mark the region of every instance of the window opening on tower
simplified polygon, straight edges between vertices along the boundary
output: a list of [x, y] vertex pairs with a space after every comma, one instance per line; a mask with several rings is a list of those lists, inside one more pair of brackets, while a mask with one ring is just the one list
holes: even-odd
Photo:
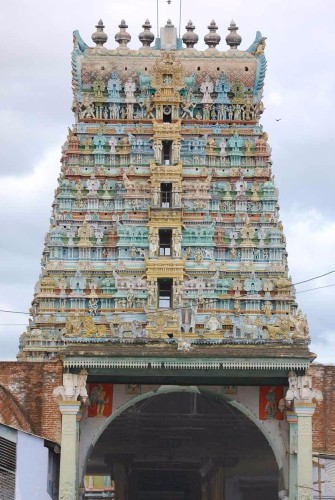
[[160, 229], [159, 232], [159, 255], [162, 256], [171, 256], [172, 240], [172, 230], [170, 229]]
[[171, 308], [172, 306], [172, 298], [173, 280], [170, 278], [161, 278], [163, 279], [158, 279], [158, 307], [161, 308]]
[[172, 154], [172, 141], [162, 141], [163, 151], [162, 150], [163, 160], [163, 164], [165, 165], [169, 165], [171, 164]]
[[164, 208], [170, 208], [172, 205], [172, 183], [161, 183], [161, 207]]

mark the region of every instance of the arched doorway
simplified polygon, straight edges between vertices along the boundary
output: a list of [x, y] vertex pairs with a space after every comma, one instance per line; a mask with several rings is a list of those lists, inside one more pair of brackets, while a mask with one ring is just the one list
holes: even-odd
[[86, 474], [111, 476], [115, 484], [116, 500], [277, 500], [278, 494], [279, 470], [272, 449], [264, 435], [250, 419], [240, 411], [227, 399], [209, 392], [180, 390], [155, 394], [147, 398], [141, 398], [125, 409], [110, 421], [95, 443], [87, 460]]

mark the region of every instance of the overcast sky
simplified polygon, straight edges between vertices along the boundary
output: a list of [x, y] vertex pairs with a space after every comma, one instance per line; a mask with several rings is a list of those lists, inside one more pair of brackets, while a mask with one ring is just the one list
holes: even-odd
[[[60, 166], [60, 151], [73, 120], [71, 110], [71, 69], [72, 31], [78, 29], [86, 43], [92, 46], [91, 35], [98, 20], [103, 18], [109, 38], [106, 47], [115, 48], [114, 36], [123, 17], [127, 22], [132, 39], [130, 47], [139, 48], [138, 35], [146, 18], [151, 20], [156, 35], [156, 0], [12, 0], [8, 2], [1, 2], [0, 50], [0, 210], [1, 224], [0, 273], [0, 308], [17, 311], [28, 311], [33, 294], [33, 287], [39, 276], [44, 235], [48, 228], [52, 201]], [[250, 46], [258, 29], [267, 37], [266, 53], [268, 61], [264, 100], [266, 109], [262, 119], [273, 153], [273, 169], [280, 192], [281, 215], [287, 239], [290, 272], [295, 283], [335, 270], [335, 231], [334, 200], [335, 176], [334, 153], [335, 131], [335, 82], [334, 59], [335, 37], [335, 0], [294, 0], [182, 0], [181, 32], [191, 17], [200, 39], [197, 49], [204, 49], [203, 38], [212, 19], [218, 24], [222, 41], [218, 48], [226, 51], [225, 37], [231, 18], [237, 22], [242, 39], [241, 50]], [[297, 295], [299, 304], [309, 319], [313, 352], [318, 353], [318, 362], [331, 363], [335, 362], [335, 286]], [[14, 359], [17, 351], [18, 338], [24, 327], [26, 316], [0, 313], [0, 359]], [[179, 0], [172, 0], [170, 7], [165, 0], [160, 0], [160, 24], [164, 24], [169, 16], [178, 27], [179, 19]], [[335, 283], [335, 272], [323, 278], [297, 286], [298, 291]]]

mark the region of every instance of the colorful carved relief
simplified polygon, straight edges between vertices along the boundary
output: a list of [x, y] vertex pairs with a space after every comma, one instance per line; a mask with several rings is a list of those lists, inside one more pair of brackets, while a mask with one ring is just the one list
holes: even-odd
[[[72, 58], [75, 124], [69, 132], [62, 151], [62, 165], [43, 252], [41, 276], [36, 286], [31, 311], [32, 319], [21, 340], [19, 357], [26, 359], [51, 359], [69, 343], [140, 342], [169, 342], [182, 352], [188, 352], [195, 344], [226, 343], [237, 344], [282, 343], [308, 343], [308, 327], [306, 319], [295, 303], [294, 289], [288, 274], [286, 244], [279, 216], [278, 193], [273, 180], [268, 139], [259, 122], [263, 109], [261, 98], [266, 65], [264, 50], [266, 40], [259, 35], [248, 51], [239, 51], [239, 34], [228, 35], [227, 42], [234, 50], [226, 56], [217, 51], [215, 57], [209, 54], [219, 42], [214, 26], [208, 39], [210, 52], [148, 50], [153, 34], [145, 31], [142, 37], [145, 50], [131, 51], [127, 48], [130, 36], [121, 22], [117, 53], [99, 52], [99, 58], [92, 57], [106, 41], [104, 32], [94, 38], [97, 48], [87, 51], [81, 39], [75, 36]], [[190, 47], [196, 43], [193, 33], [184, 39]]]

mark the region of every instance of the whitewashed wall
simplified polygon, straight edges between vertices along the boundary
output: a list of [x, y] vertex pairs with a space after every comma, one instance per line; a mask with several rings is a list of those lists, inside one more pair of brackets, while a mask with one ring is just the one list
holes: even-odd
[[18, 431], [17, 438], [17, 459], [16, 482], [16, 500], [49, 500], [51, 498], [47, 492], [48, 468], [48, 450], [44, 445], [44, 440], [40, 438]]

